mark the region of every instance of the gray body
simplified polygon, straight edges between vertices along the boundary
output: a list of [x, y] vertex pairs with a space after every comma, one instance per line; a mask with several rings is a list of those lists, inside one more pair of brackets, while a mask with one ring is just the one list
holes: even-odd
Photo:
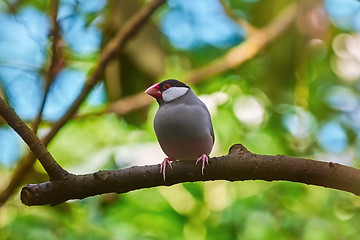
[[159, 104], [159, 108], [154, 119], [154, 129], [161, 147], [168, 157], [174, 160], [195, 160], [203, 154], [209, 155], [211, 151], [214, 141], [214, 134], [210, 114], [206, 106], [194, 93], [190, 88], [186, 93], [186, 94], [170, 102], [165, 102], [161, 99], [158, 100]]

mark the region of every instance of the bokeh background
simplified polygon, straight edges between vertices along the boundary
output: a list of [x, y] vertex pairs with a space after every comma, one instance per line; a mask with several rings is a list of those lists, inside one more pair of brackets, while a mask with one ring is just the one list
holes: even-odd
[[[289, 4], [297, 4], [298, 10], [294, 21], [263, 49], [243, 64], [200, 80], [191, 86], [210, 109], [217, 141], [211, 156], [225, 155], [232, 144], [243, 143], [250, 151], [260, 154], [281, 154], [335, 162], [359, 168], [360, 129], [360, 1], [352, 0], [295, 1], [283, 0], [169, 0], [159, 8], [139, 34], [128, 42], [125, 49], [107, 67], [102, 78], [81, 106], [76, 116], [63, 127], [48, 147], [55, 158], [63, 167], [74, 173], [87, 173], [103, 169], [117, 169], [135, 165], [158, 164], [164, 156], [157, 143], [151, 122], [158, 106], [155, 101], [148, 106], [135, 109], [124, 115], [113, 104], [127, 96], [142, 92], [153, 83], [169, 78], [184, 79], [195, 69], [201, 68], [222, 57], [231, 49], [246, 41], [249, 37], [245, 22], [262, 32], [262, 27], [273, 21]], [[0, 209], [0, 239], [78, 239], [350, 239], [360, 239], [360, 198], [344, 192], [296, 183], [255, 181], [235, 182], [216, 181], [212, 182], [190, 183], [141, 190], [120, 195], [108, 194], [65, 203], [55, 207], [25, 207], [19, 200], [19, 189]], [[56, 17], [59, 25], [56, 66], [52, 71], [56, 77], [48, 92], [38, 135], [45, 136], [52, 123], [62, 116], [80, 92], [88, 76], [99, 61], [99, 53], [119, 28], [149, 1], [113, 0], [60, 0]], [[47, 75], [52, 56], [53, 30], [51, 18], [54, 14], [49, 6], [55, 1], [29, 0], [0, 0], [0, 94], [29, 125], [37, 116], [45, 94]], [[0, 190], [6, 186], [15, 167], [29, 149], [6, 123], [0, 121]], [[37, 162], [22, 184], [46, 181], [46, 174]]]

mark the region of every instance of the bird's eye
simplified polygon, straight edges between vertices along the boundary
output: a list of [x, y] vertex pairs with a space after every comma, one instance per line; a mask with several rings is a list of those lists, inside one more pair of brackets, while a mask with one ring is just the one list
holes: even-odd
[[164, 83], [163, 89], [166, 90], [170, 88], [171, 87], [170, 84], [166, 83], [165, 85]]

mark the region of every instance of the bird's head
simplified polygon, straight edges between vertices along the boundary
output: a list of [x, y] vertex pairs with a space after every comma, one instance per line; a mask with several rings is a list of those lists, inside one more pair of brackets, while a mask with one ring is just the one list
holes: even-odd
[[149, 87], [145, 92], [146, 93], [153, 97], [157, 99], [161, 99], [166, 102], [170, 102], [186, 94], [190, 87], [183, 83], [174, 79], [169, 79], [159, 83], [157, 83]]

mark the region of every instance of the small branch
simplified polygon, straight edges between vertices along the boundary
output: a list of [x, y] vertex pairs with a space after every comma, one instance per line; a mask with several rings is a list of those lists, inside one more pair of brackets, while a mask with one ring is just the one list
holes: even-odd
[[229, 50], [226, 55], [210, 63], [204, 67], [194, 71], [189, 74], [185, 81], [189, 83], [196, 83], [201, 81], [204, 79], [223, 72], [234, 68], [239, 66], [248, 60], [252, 58], [261, 50], [268, 44], [282, 33], [290, 24], [294, 20], [296, 16], [297, 3], [294, 2], [288, 5], [285, 9], [281, 11], [277, 17], [264, 27], [260, 29], [251, 28], [251, 33], [245, 41]]
[[267, 25], [263, 28], [262, 29], [267, 37], [268, 41], [271, 41], [284, 31], [293, 21], [295, 17], [296, 16], [301, 12], [297, 10], [302, 10], [303, 6], [299, 6], [299, 3], [293, 2], [295, 3], [290, 4], [282, 11], [277, 15], [276, 16], [271, 23]]
[[53, 181], [37, 184], [29, 184], [22, 189], [21, 194], [21, 201], [27, 206], [48, 204], [56, 205], [71, 199], [82, 199], [87, 197], [110, 192], [120, 193], [124, 193], [135, 190], [159, 186], [168, 186], [185, 182], [220, 180], [236, 181], [255, 180], [275, 181], [282, 180], [302, 183], [326, 187], [350, 192], [356, 195], [360, 195], [360, 170], [335, 163], [310, 160], [310, 159], [295, 158], [282, 155], [273, 156], [253, 154], [240, 144], [231, 147], [229, 155], [211, 158], [209, 166], [206, 166], [204, 175], [201, 175], [201, 167], [194, 162], [190, 161], [177, 161], [173, 163], [173, 169], [168, 169], [165, 183], [160, 172], [160, 165], [140, 166], [119, 170], [99, 171], [92, 174], [80, 175], [69, 175], [60, 181], [53, 182]]
[[254, 32], [259, 31], [259, 29], [255, 27], [245, 20], [241, 18], [237, 15], [234, 12], [231, 8], [226, 2], [226, 0], [221, 0], [218, 2], [220, 2], [224, 10], [228, 17], [232, 19], [233, 21], [239, 25], [244, 28], [248, 35], [250, 35]]
[[59, 0], [52, 0], [51, 3], [51, 11], [50, 9], [51, 16], [52, 28], [51, 32], [52, 38], [52, 53], [50, 65], [47, 72], [45, 79], [45, 83], [44, 94], [38, 115], [35, 119], [32, 124], [32, 128], [35, 133], [37, 133], [38, 127], [42, 120], [42, 116], [45, 106], [46, 101], [50, 88], [63, 64], [63, 58], [62, 54], [59, 54], [60, 29], [59, 24], [57, 20], [59, 3]]
[[104, 109], [97, 112], [92, 112], [88, 114], [83, 114], [75, 116], [75, 118], [79, 119], [83, 119], [92, 116], [100, 116], [109, 113], [114, 113], [118, 115], [124, 115], [129, 113], [137, 109], [139, 109], [148, 106], [152, 101], [153, 103], [153, 99], [151, 98], [143, 92], [142, 92], [129, 96], [124, 97], [110, 104]]
[[10, 13], [15, 14], [16, 14], [17, 8], [19, 4], [19, 1], [13, 2], [11, 3], [7, 0], [3, 0], [3, 1], [7, 6]]
[[0, 97], [0, 115], [5, 119], [9, 126], [13, 128], [20, 136], [30, 148], [31, 150], [36, 156], [48, 174], [50, 178], [50, 180], [54, 180], [59, 179], [68, 174], [68, 172], [63, 169], [55, 160], [38, 137], [36, 135], [20, 118], [12, 108]]

